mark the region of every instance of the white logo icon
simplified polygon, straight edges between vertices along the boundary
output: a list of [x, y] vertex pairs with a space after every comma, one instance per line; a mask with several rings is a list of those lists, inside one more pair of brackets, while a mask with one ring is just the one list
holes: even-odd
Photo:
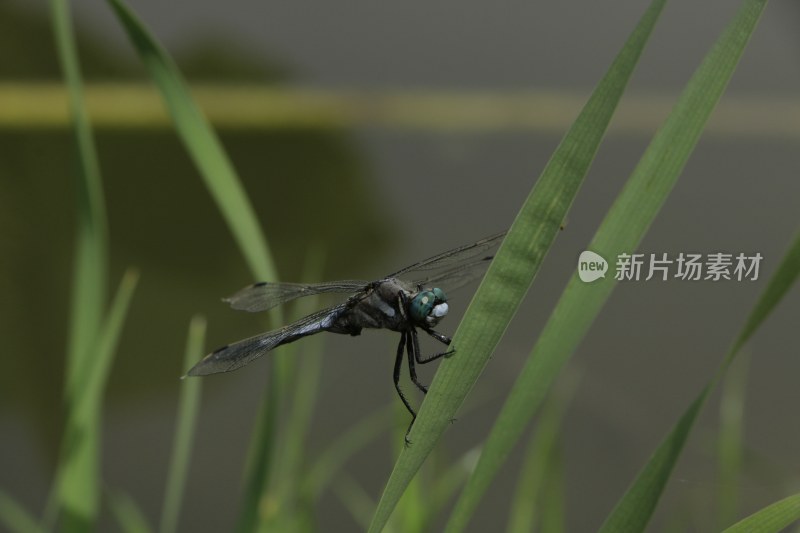
[[608, 269], [608, 263], [603, 257], [596, 253], [591, 251], [584, 251], [579, 255], [578, 268], [578, 274], [581, 281], [588, 283], [596, 280], [600, 278], [605, 278], [605, 274]]

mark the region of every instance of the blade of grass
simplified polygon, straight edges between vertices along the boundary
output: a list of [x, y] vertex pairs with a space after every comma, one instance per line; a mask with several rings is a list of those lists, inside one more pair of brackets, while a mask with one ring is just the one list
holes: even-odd
[[433, 521], [445, 507], [450, 500], [464, 484], [473, 470], [475, 463], [480, 452], [477, 446], [464, 453], [460, 459], [446, 469], [443, 473], [437, 474], [430, 496], [425, 505], [426, 519], [426, 531], [432, 529]]
[[[267, 491], [276, 511], [269, 516], [261, 512], [259, 530], [281, 530], [284, 524], [295, 524], [296, 516], [304, 513], [297, 511], [305, 503], [301, 480], [305, 469], [304, 464], [308, 433], [312, 419], [322, 368], [322, 337], [315, 336], [306, 340], [301, 346], [291, 345], [291, 349], [277, 355], [290, 383], [291, 399], [287, 406], [288, 415], [284, 418], [275, 452], [277, 456], [272, 459], [276, 465], [272, 472]], [[313, 246], [307, 254], [301, 280], [319, 282], [324, 266], [324, 254], [321, 246]], [[297, 317], [306, 316], [320, 307], [320, 296], [310, 296], [297, 301], [293, 314]]]
[[550, 398], [544, 407], [535, 435], [531, 440], [526, 452], [517, 487], [514, 492], [507, 531], [510, 533], [534, 531], [538, 512], [545, 509], [541, 501], [548, 483], [548, 474], [557, 473], [549, 467], [553, 462], [555, 456], [558, 452], [557, 447], [560, 435], [562, 421], [569, 401], [574, 394], [577, 384], [577, 379], [569, 373], [561, 386], [557, 388], [557, 393]]
[[85, 362], [90, 368], [78, 368], [78, 375], [85, 377], [82, 382], [75, 385], [76, 401], [68, 406], [67, 421], [57, 477], [63, 513], [63, 531], [91, 529], [97, 514], [99, 477], [101, 418], [104, 390], [121, 332], [138, 279], [138, 272], [129, 269], [123, 277], [93, 350], [95, 359]]
[[664, 4], [664, 0], [654, 0], [547, 165], [519, 213], [472, 301], [453, 339], [456, 355], [442, 361], [409, 436], [413, 444], [402, 451], [385, 489], [370, 528], [375, 533], [383, 528], [406, 487], [416, 473], [474, 384], [514, 314], [555, 237], [586, 174], [626, 85]]
[[96, 340], [105, 307], [107, 275], [107, 223], [99, 163], [85, 104], [83, 85], [68, 4], [66, 0], [51, 0], [51, 14], [59, 61], [67, 88], [72, 127], [75, 144], [78, 175], [77, 205], [78, 225], [75, 260], [73, 273], [68, 355], [67, 359], [65, 396], [68, 402], [72, 396], [75, 384], [83, 378], [75, 373], [78, 367], [86, 367], [84, 360], [91, 357], [91, 350]]
[[698, 413], [710, 393], [719, 381], [742, 347], [782, 299], [800, 274], [800, 234], [798, 234], [758, 302], [750, 314], [740, 333], [713, 378], [709, 381], [659, 446], [632, 485], [617, 504], [601, 530], [606, 532], [643, 530], [649, 520], [673, 468], [680, 454]]
[[[153, 80], [160, 91], [180, 137], [215, 200], [256, 280], [278, 280], [269, 249], [251, 204], [232, 165], [216, 135], [202, 112], [193, 100], [177, 66], [134, 14], [121, 0], [107, 0], [110, 6], [124, 28]], [[254, 530], [258, 517], [258, 502], [265, 498], [271, 473], [276, 428], [285, 381], [286, 368], [273, 358], [269, 358], [269, 381], [251, 440], [245, 472], [244, 506], [236, 530], [249, 532]], [[277, 323], [283, 322], [280, 309], [272, 313]]]
[[15, 533], [38, 533], [46, 531], [38, 522], [35, 517], [31, 514], [21, 505], [3, 490], [0, 490], [0, 523], [4, 524], [8, 531]]
[[112, 491], [108, 496], [108, 500], [112, 514], [113, 514], [122, 532], [127, 533], [148, 533], [152, 531], [144, 515], [141, 510], [132, 498], [127, 493], [120, 491]]
[[[432, 453], [424, 469], [417, 476], [413, 477], [406, 487], [388, 524], [389, 528], [394, 531], [407, 532], [419, 532], [424, 531], [425, 515], [425, 488], [427, 487], [430, 470], [435, 467], [436, 460], [435, 453]], [[391, 448], [393, 457], [399, 454], [405, 443], [405, 433], [407, 428], [408, 412], [400, 402], [394, 402], [394, 414], [395, 422]], [[374, 512], [375, 506], [370, 509]]]
[[[635, 250], [674, 185], [695, 145], [710, 114], [728, 82], [757, 19], [749, 10], [738, 17], [711, 51], [686, 88], [672, 112], [647, 149], [587, 249], [592, 250], [607, 258]], [[546, 392], [553, 380], [586, 333], [616, 284], [616, 280], [606, 277], [589, 284], [581, 282], [574, 274], [556, 306], [514, 385], [489, 437], [475, 471], [453, 512], [447, 531], [451, 533], [463, 530], [478, 502], [517, 441], [527, 422], [538, 409]]]
[[[177, 415], [177, 422], [168, 474], [159, 532], [164, 533], [170, 533], [177, 530], [181, 504], [185, 488], [188, 468], [192, 450], [192, 444], [200, 400], [202, 380], [189, 380], [182, 384]], [[198, 315], [193, 317], [190, 323], [184, 360], [184, 368], [189, 368], [203, 356], [203, 351], [206, 326], [206, 321], [204, 317]]]
[[149, 73], [161, 93], [179, 135], [228, 225], [255, 278], [261, 280], [273, 280], [277, 279], [271, 256], [254, 210], [234, 169], [217, 136], [204, 115], [194, 101], [176, 65], [142, 23], [121, 0], [107, 0], [123, 27]]
[[[78, 403], [82, 385], [86, 382], [88, 376], [79, 372], [88, 370], [97, 354], [93, 352], [99, 335], [106, 299], [107, 269], [107, 225], [99, 164], [84, 101], [83, 86], [69, 8], [67, 0], [51, 0], [51, 17], [59, 61], [68, 91], [72, 129], [75, 142], [78, 179], [77, 184], [77, 235], [72, 279], [68, 341], [65, 369], [65, 402], [71, 409]], [[96, 452], [99, 448], [99, 433], [88, 433], [79, 442], [85, 449], [78, 451], [83, 460], [65, 471], [71, 478], [62, 480], [60, 474], [55, 483], [82, 487], [81, 491], [54, 491], [58, 507], [66, 514], [79, 518], [82, 522], [93, 523], [99, 511], [99, 488], [97, 484], [99, 465]]]
[[[375, 503], [365, 489], [359, 484], [349, 475], [339, 475], [333, 486], [333, 490], [355, 521], [363, 528], [368, 527], [370, 519], [375, 507]], [[392, 528], [387, 528], [383, 533], [390, 533], [395, 530]], [[414, 531], [402, 529], [401, 531]]]
[[724, 530], [724, 533], [776, 533], [783, 530], [794, 522], [800, 519], [800, 494], [795, 494], [770, 505]]
[[748, 364], [748, 358], [740, 356], [738, 362], [733, 365], [726, 378], [720, 402], [720, 426], [717, 451], [718, 465], [718, 482], [717, 499], [718, 505], [717, 530], [721, 531], [736, 518], [739, 501], [739, 488], [740, 476], [743, 459], [743, 437], [745, 394]]
[[565, 495], [564, 457], [560, 447], [556, 444], [551, 462], [547, 466], [547, 471], [545, 475], [545, 487], [542, 495], [541, 512], [541, 524], [540, 531], [548, 533], [559, 533], [567, 531], [565, 520], [566, 516]]
[[358, 452], [388, 429], [392, 424], [391, 414], [394, 408], [394, 403], [360, 420], [329, 445], [325, 449], [315, 461], [304, 478], [304, 493], [309, 494], [310, 501], [317, 501], [323, 493], [330, 485], [345, 463]]

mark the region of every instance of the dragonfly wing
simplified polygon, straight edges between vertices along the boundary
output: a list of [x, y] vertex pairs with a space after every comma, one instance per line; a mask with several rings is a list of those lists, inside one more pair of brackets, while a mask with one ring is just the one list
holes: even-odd
[[185, 376], [199, 376], [232, 371], [238, 369], [270, 351], [278, 346], [292, 342], [300, 338], [327, 330], [332, 326], [336, 319], [347, 307], [346, 303], [307, 316], [280, 329], [259, 335], [221, 347], [206, 356], [193, 367], [189, 371]]
[[408, 274], [416, 272], [430, 271], [448, 267], [453, 267], [478, 260], [486, 259], [491, 260], [494, 250], [502, 241], [506, 233], [506, 231], [486, 238], [471, 244], [461, 246], [457, 248], [444, 252], [405, 268], [387, 277], [404, 277], [409, 278]]
[[414, 284], [429, 287], [440, 286], [444, 289], [452, 290], [461, 287], [478, 278], [485, 270], [493, 258], [496, 249], [502, 241], [507, 232], [503, 232], [469, 245], [465, 245], [437, 255], [408, 267], [390, 276], [395, 277], [401, 276], [405, 279], [412, 280]]
[[306, 296], [324, 293], [354, 293], [364, 288], [369, 282], [353, 280], [345, 280], [332, 282], [312, 284], [265, 282], [257, 283], [244, 288], [225, 300], [233, 309], [254, 312], [264, 311], [294, 299]]
[[466, 263], [455, 265], [450, 268], [438, 271], [426, 277], [422, 277], [414, 280], [413, 284], [417, 286], [428, 287], [428, 288], [435, 287], [441, 288], [447, 292], [454, 291], [472, 282], [481, 277], [488, 267], [494, 256], [483, 256]]

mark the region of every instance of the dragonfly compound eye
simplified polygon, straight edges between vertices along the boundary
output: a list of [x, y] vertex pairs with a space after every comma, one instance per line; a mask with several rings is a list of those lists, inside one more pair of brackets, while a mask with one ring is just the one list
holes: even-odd
[[435, 289], [421, 292], [411, 301], [410, 308], [410, 315], [414, 322], [419, 323], [426, 323], [431, 326], [435, 325], [448, 313], [448, 307], [445, 294], [441, 289], [435, 288]]

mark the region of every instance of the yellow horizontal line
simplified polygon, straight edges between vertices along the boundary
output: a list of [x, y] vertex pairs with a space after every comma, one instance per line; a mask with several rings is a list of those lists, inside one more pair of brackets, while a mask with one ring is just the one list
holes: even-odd
[[[456, 132], [522, 130], [562, 135], [586, 102], [587, 94], [564, 91], [507, 92], [396, 90], [335, 90], [249, 85], [204, 85], [192, 85], [192, 95], [214, 125], [222, 129], [329, 128], [369, 127]], [[800, 98], [762, 96], [725, 96], [715, 111], [706, 132], [711, 135], [764, 138], [800, 138]], [[91, 84], [86, 87], [86, 97], [91, 121], [98, 128], [143, 129], [160, 129], [172, 127], [159, 95], [152, 86], [145, 84]], [[0, 83], [0, 129], [24, 130], [67, 127], [69, 118], [67, 96], [62, 84]], [[650, 136], [667, 115], [676, 100], [674, 96], [638, 93], [625, 96], [612, 123], [611, 133]]]

